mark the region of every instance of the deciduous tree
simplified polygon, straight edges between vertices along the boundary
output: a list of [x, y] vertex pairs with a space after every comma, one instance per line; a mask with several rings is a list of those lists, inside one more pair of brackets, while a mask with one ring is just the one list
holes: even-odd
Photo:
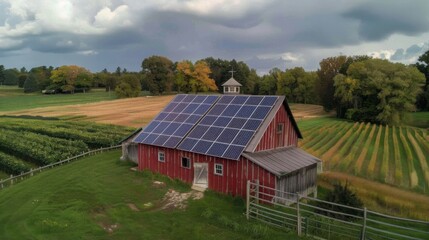
[[199, 92], [216, 91], [218, 89], [213, 79], [210, 78], [209, 75], [212, 72], [206, 62], [200, 60], [195, 63], [195, 65], [191, 62], [186, 60], [178, 63], [176, 68], [177, 72], [177, 79], [176, 84], [178, 84], [178, 89], [179, 89], [185, 92], [189, 92], [192, 91], [196, 93]]
[[146, 78], [148, 82], [150, 92], [154, 94], [161, 94], [167, 91], [171, 91], [173, 83], [173, 62], [169, 59], [165, 57], [161, 56], [152, 56], [143, 60], [142, 64], [142, 68]]
[[50, 79], [51, 79], [53, 84], [57, 85], [63, 92], [69, 92], [74, 93], [76, 86], [89, 86], [92, 84], [87, 84], [92, 81], [92, 75], [89, 70], [85, 69], [85, 68], [74, 65], [67, 65], [69, 66], [64, 65], [52, 71]]

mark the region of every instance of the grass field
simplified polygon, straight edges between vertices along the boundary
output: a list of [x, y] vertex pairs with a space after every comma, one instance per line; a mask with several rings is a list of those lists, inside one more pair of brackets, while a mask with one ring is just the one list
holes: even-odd
[[46, 95], [39, 93], [35, 93], [25, 94], [22, 89], [16, 87], [4, 86], [0, 86], [0, 112], [9, 111], [14, 111], [26, 109], [30, 109], [42, 107], [55, 106], [60, 106], [74, 104], [80, 104], [110, 100], [116, 99], [116, 96], [114, 92], [109, 93], [102, 89], [94, 89], [86, 93], [66, 94], [60, 94]]
[[[166, 178], [146, 172], [133, 172], [129, 170], [130, 165], [118, 161], [120, 154], [119, 150], [86, 158], [62, 167], [53, 169], [35, 176], [12, 187], [0, 190], [0, 239], [297, 239], [294, 234], [270, 228], [262, 224], [247, 221], [243, 214], [245, 210], [243, 200], [220, 195], [210, 192], [205, 192], [203, 198], [198, 200], [188, 200], [188, 206], [185, 210], [173, 208], [161, 209], [166, 203], [163, 199], [164, 194], [171, 189], [181, 192], [190, 192], [190, 186]], [[164, 181], [167, 186], [156, 186], [152, 183], [156, 180]]]
[[298, 123], [305, 138], [299, 144], [307, 151], [319, 157], [323, 160], [325, 170], [342, 172], [362, 177], [391, 185], [413, 190], [422, 193], [429, 194], [429, 146], [428, 131], [420, 128], [388, 126], [383, 126], [366, 123], [354, 123], [342, 120], [331, 118], [321, 118], [317, 119], [303, 120]]

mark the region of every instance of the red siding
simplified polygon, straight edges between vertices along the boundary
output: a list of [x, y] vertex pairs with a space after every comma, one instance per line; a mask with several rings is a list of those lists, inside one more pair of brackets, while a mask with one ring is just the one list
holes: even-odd
[[[273, 188], [275, 188], [276, 178], [274, 175], [245, 158], [240, 156], [239, 161], [231, 160], [182, 151], [174, 149], [161, 148], [149, 145], [139, 144], [139, 170], [149, 169], [175, 179], [179, 179], [188, 183], [192, 183], [194, 175], [193, 163], [208, 163], [208, 188], [215, 191], [230, 194], [234, 196], [246, 197], [246, 186], [247, 180], [259, 180], [260, 184]], [[191, 169], [181, 168], [181, 160], [182, 156], [191, 158]], [[223, 164], [223, 176], [214, 175], [214, 163]], [[158, 151], [164, 151], [165, 155], [165, 162], [158, 162]]]
[[255, 151], [259, 151], [273, 149], [278, 146], [277, 130], [277, 126], [280, 122], [284, 124], [283, 139], [283, 146], [297, 146], [298, 142], [298, 136], [283, 106], [278, 111], [260, 141]]

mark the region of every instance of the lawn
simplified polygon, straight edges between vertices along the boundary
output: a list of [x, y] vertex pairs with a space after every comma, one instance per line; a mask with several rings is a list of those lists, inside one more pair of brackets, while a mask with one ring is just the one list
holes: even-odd
[[[112, 151], [80, 160], [67, 165], [43, 172], [29, 179], [0, 191], [0, 239], [280, 239], [296, 239], [297, 235], [268, 227], [259, 223], [246, 220], [244, 216], [245, 208], [243, 200], [221, 195], [211, 192], [205, 192], [203, 198], [198, 200], [189, 200], [187, 208], [183, 210], [172, 207], [162, 210], [165, 203], [162, 199], [165, 193], [171, 189], [181, 192], [191, 191], [189, 186], [149, 172], [131, 172], [129, 164], [117, 161], [120, 155], [120, 151]], [[166, 186], [155, 186], [153, 180], [165, 181]]]
[[23, 93], [23, 90], [16, 87], [4, 86], [0, 86], [0, 112], [7, 111], [13, 111], [43, 107], [54, 106], [58, 106], [76, 104], [80, 104], [110, 100], [116, 99], [116, 96], [114, 92], [107, 92], [103, 89], [94, 89], [86, 93], [64, 94], [59, 94], [47, 95], [39, 93], [33, 93], [27, 94]]
[[429, 128], [429, 112], [416, 112], [408, 114], [407, 119], [408, 117], [407, 124], [408, 125], [423, 128]]

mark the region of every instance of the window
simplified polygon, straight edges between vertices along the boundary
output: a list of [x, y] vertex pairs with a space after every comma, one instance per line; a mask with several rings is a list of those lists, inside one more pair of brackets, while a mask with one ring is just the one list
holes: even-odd
[[190, 159], [186, 157], [182, 157], [181, 164], [182, 167], [185, 168], [191, 168], [191, 163]]
[[284, 127], [283, 123], [278, 123], [277, 128], [277, 134], [282, 134], [283, 132], [283, 125]]
[[234, 92], [238, 93], [239, 92], [238, 87], [234, 87]]
[[221, 164], [215, 164], [214, 170], [214, 174], [217, 175], [221, 175], [222, 177], [223, 173], [223, 165]]
[[158, 161], [161, 162], [165, 162], [165, 153], [163, 151], [159, 151], [158, 154]]

